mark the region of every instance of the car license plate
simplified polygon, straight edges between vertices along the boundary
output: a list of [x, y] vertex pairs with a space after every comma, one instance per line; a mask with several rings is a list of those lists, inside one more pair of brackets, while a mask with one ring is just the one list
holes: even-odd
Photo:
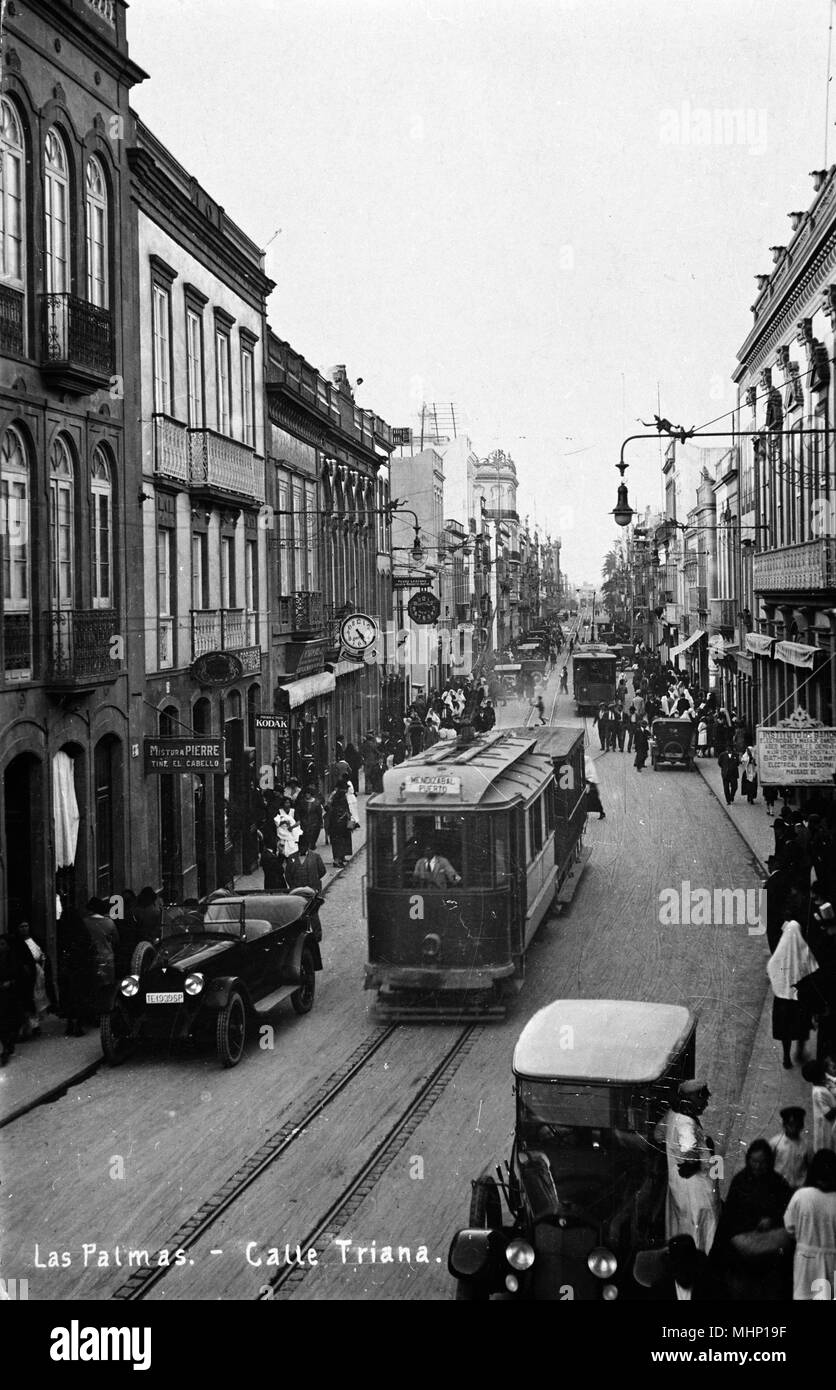
[[181, 992], [150, 992], [146, 994], [146, 1002], [149, 1004], [183, 1004], [185, 995]]

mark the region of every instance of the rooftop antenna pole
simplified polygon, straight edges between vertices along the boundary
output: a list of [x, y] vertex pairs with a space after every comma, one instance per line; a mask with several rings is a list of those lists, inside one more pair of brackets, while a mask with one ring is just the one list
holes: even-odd
[[833, 8], [834, 0], [829, 0], [830, 18], [828, 32], [827, 73], [826, 84], [825, 121], [824, 168], [828, 167], [829, 115], [829, 97], [831, 78], [831, 62], [833, 27]]

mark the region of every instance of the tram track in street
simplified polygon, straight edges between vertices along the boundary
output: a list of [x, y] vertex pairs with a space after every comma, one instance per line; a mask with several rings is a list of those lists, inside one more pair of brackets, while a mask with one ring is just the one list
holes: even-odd
[[[206, 1201], [171, 1233], [155, 1253], [155, 1261], [163, 1250], [189, 1250], [271, 1166], [285, 1155], [314, 1121], [341, 1095], [402, 1025], [394, 1023], [381, 1027], [363, 1041], [336, 1071], [327, 1078], [298, 1118], [291, 1117], [248, 1157]], [[136, 1270], [109, 1295], [114, 1301], [140, 1301], [157, 1285], [162, 1282], [174, 1266], [152, 1263]]]
[[465, 1027], [427, 1077], [402, 1113], [329, 1208], [299, 1243], [301, 1262], [284, 1265], [261, 1288], [256, 1301], [269, 1301], [292, 1297], [313, 1266], [304, 1262], [308, 1251], [334, 1243], [371, 1194], [382, 1176], [411, 1136], [428, 1115], [483, 1029], [483, 1025], [474, 1023]]

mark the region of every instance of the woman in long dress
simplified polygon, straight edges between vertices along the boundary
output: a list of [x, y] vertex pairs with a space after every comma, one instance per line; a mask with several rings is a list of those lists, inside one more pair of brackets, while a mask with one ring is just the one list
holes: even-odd
[[344, 867], [352, 852], [351, 829], [351, 814], [345, 787], [339, 784], [329, 798], [327, 806], [326, 828], [332, 848], [334, 867]]
[[798, 998], [795, 987], [799, 981], [817, 969], [816, 961], [803, 938], [799, 922], [790, 917], [782, 926], [780, 940], [767, 965], [767, 972], [773, 993], [772, 1020], [772, 1038], [782, 1041], [783, 1065], [787, 1070], [792, 1067], [790, 1048], [793, 1041], [797, 1043], [798, 1062], [803, 1059], [804, 1044], [809, 1036], [811, 1023], [809, 1012]]
[[799, 1189], [791, 1199], [784, 1217], [785, 1228], [796, 1241], [793, 1265], [793, 1301], [832, 1300], [836, 1277], [836, 1151], [822, 1149], [815, 1153], [810, 1166], [807, 1185]]

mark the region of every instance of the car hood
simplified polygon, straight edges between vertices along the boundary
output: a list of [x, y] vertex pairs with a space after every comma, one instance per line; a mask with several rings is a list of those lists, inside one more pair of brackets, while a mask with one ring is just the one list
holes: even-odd
[[185, 973], [191, 972], [199, 969], [211, 960], [215, 960], [229, 951], [240, 942], [238, 938], [220, 939], [211, 939], [204, 938], [196, 940], [177, 941], [164, 946], [155, 959], [153, 967], [155, 971], [164, 966], [181, 970]]

